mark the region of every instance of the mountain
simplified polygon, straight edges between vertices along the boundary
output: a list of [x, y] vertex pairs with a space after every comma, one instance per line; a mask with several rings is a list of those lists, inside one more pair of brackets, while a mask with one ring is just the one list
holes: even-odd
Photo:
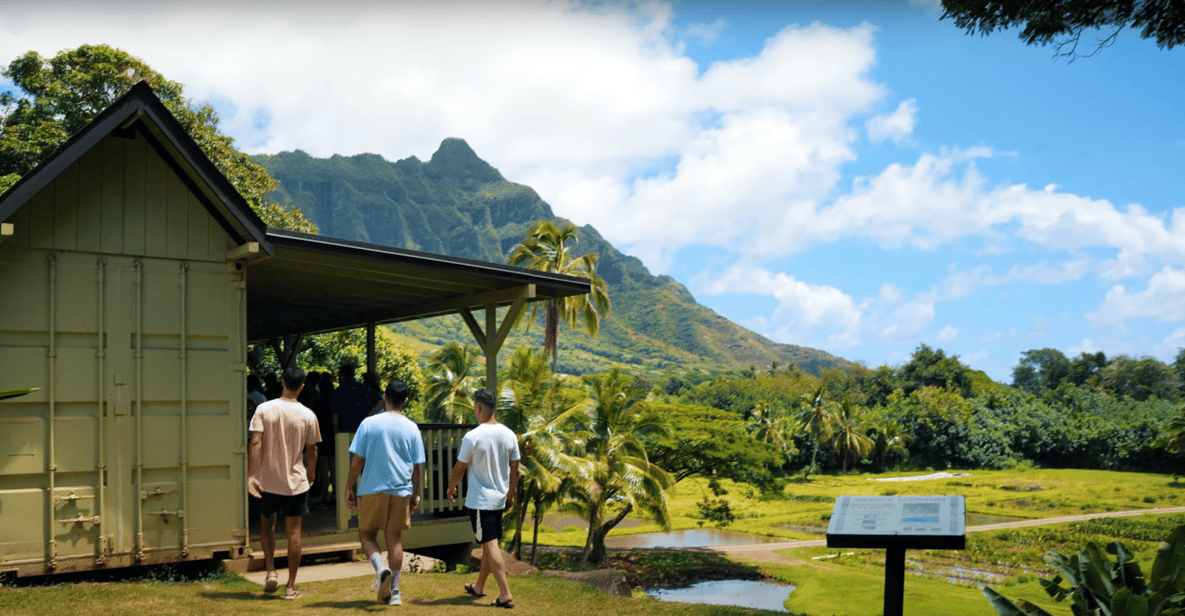
[[[391, 162], [373, 154], [315, 158], [300, 150], [252, 157], [281, 182], [275, 198], [298, 208], [328, 236], [501, 263], [537, 220], [560, 220], [532, 188], [508, 181], [460, 139], [445, 139], [427, 163], [413, 157]], [[598, 272], [607, 282], [613, 306], [596, 339], [579, 330], [560, 329], [559, 370], [574, 374], [600, 371], [620, 362], [653, 376], [693, 371], [708, 372], [722, 369], [767, 368], [774, 362], [815, 373], [827, 367], [849, 365], [846, 360], [815, 349], [776, 343], [737, 325], [698, 303], [687, 289], [669, 276], [653, 276], [639, 259], [621, 253], [590, 226], [580, 227], [580, 250], [599, 253]], [[396, 333], [434, 345], [454, 340], [471, 345], [472, 339], [458, 316], [392, 326]], [[526, 332], [518, 329], [505, 344], [508, 348], [528, 344], [542, 347], [542, 326], [537, 323]]]

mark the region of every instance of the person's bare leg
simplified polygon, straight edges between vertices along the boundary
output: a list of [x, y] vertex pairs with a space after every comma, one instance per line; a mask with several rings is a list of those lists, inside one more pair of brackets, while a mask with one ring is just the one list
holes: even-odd
[[276, 513], [269, 517], [261, 515], [260, 536], [260, 542], [265, 558], [265, 567], [267, 572], [275, 572], [274, 558], [275, 546], [275, 537], [274, 533], [276, 518]]
[[507, 603], [511, 602], [513, 598], [510, 592], [506, 576], [504, 563], [499, 543], [496, 539], [482, 544], [483, 554], [482, 563], [483, 573], [486, 567], [486, 563], [489, 562], [489, 573], [492, 574], [499, 588], [500, 592], [498, 599], [499, 603]]
[[485, 547], [487, 544], [482, 543], [482, 555], [478, 578], [474, 586], [474, 590], [479, 594], [484, 594], [484, 586], [491, 572], [491, 567], [490, 558], [487, 556]]
[[369, 560], [372, 555], [381, 552], [377, 539], [379, 530], [359, 530], [361, 547]]
[[289, 576], [286, 587], [290, 589], [295, 589], [295, 582], [300, 563], [302, 551], [302, 541], [301, 537], [302, 521], [302, 516], [286, 516], [286, 529], [288, 545], [288, 568]]

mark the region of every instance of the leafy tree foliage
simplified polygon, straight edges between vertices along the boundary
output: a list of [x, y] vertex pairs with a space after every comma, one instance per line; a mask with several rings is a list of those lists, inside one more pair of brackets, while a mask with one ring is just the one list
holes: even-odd
[[956, 25], [970, 33], [989, 34], [998, 29], [1021, 27], [1019, 38], [1029, 45], [1054, 43], [1061, 55], [1075, 56], [1080, 37], [1087, 31], [1103, 29], [1111, 31], [1088, 56], [1113, 42], [1120, 30], [1126, 27], [1139, 30], [1141, 38], [1154, 40], [1161, 49], [1170, 49], [1185, 42], [1185, 11], [1176, 0], [1150, 0], [1138, 2], [1130, 0], [1041, 0], [1022, 2], [1011, 0], [942, 0], [944, 11], [942, 19], [952, 18]]
[[972, 388], [972, 371], [958, 360], [958, 356], [949, 356], [941, 349], [934, 349], [923, 343], [916, 349], [909, 362], [902, 367], [899, 374], [906, 394], [925, 387], [940, 388], [952, 388], [964, 397], [970, 396]]
[[439, 423], [476, 423], [470, 393], [481, 386], [481, 379], [474, 374], [477, 356], [475, 348], [470, 346], [450, 343], [437, 350], [429, 360], [424, 406], [424, 417], [428, 422]]
[[1131, 398], [1135, 400], [1146, 400], [1153, 396], [1166, 400], [1175, 401], [1180, 398], [1181, 382], [1171, 367], [1151, 357], [1136, 359], [1121, 355], [1113, 359], [1101, 372], [1101, 387], [1121, 398]]
[[780, 457], [774, 447], [750, 436], [739, 415], [705, 406], [674, 403], [647, 403], [651, 411], [665, 418], [671, 429], [669, 434], [662, 434], [644, 439], [649, 460], [673, 475], [676, 481], [695, 475], [719, 477], [761, 486], [771, 485], [772, 478], [769, 469], [781, 465]]
[[12, 80], [19, 93], [0, 93], [0, 192], [7, 190], [90, 121], [140, 81], [146, 81], [208, 157], [269, 226], [314, 233], [317, 228], [296, 210], [266, 203], [267, 196], [279, 186], [267, 171], [234, 146], [234, 140], [218, 131], [219, 117], [210, 104], [196, 104], [185, 98], [182, 84], [166, 79], [139, 59], [121, 50], [105, 45], [83, 45], [75, 49], [63, 51], [48, 60], [31, 51], [13, 61], [0, 73]]
[[1024, 390], [1034, 395], [1042, 395], [1047, 391], [1057, 388], [1066, 380], [1070, 372], [1070, 361], [1060, 350], [1049, 348], [1025, 351], [1022, 358], [1013, 371], [1013, 386]]

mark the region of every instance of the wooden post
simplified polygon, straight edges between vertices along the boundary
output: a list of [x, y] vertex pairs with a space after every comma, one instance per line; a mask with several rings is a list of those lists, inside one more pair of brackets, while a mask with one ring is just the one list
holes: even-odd
[[367, 364], [367, 372], [376, 371], [376, 339], [375, 341], [376, 325], [373, 321], [366, 324], [367, 340], [367, 355], [366, 360]]

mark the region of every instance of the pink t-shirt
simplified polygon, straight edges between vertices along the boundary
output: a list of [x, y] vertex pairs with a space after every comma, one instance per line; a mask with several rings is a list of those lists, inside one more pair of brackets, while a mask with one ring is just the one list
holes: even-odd
[[299, 402], [287, 402], [281, 399], [275, 399], [259, 405], [250, 423], [249, 431], [262, 433], [262, 457], [257, 473], [263, 491], [281, 495], [295, 495], [308, 491], [310, 487], [304, 462], [304, 449], [306, 445], [321, 442], [317, 418], [313, 412]]

